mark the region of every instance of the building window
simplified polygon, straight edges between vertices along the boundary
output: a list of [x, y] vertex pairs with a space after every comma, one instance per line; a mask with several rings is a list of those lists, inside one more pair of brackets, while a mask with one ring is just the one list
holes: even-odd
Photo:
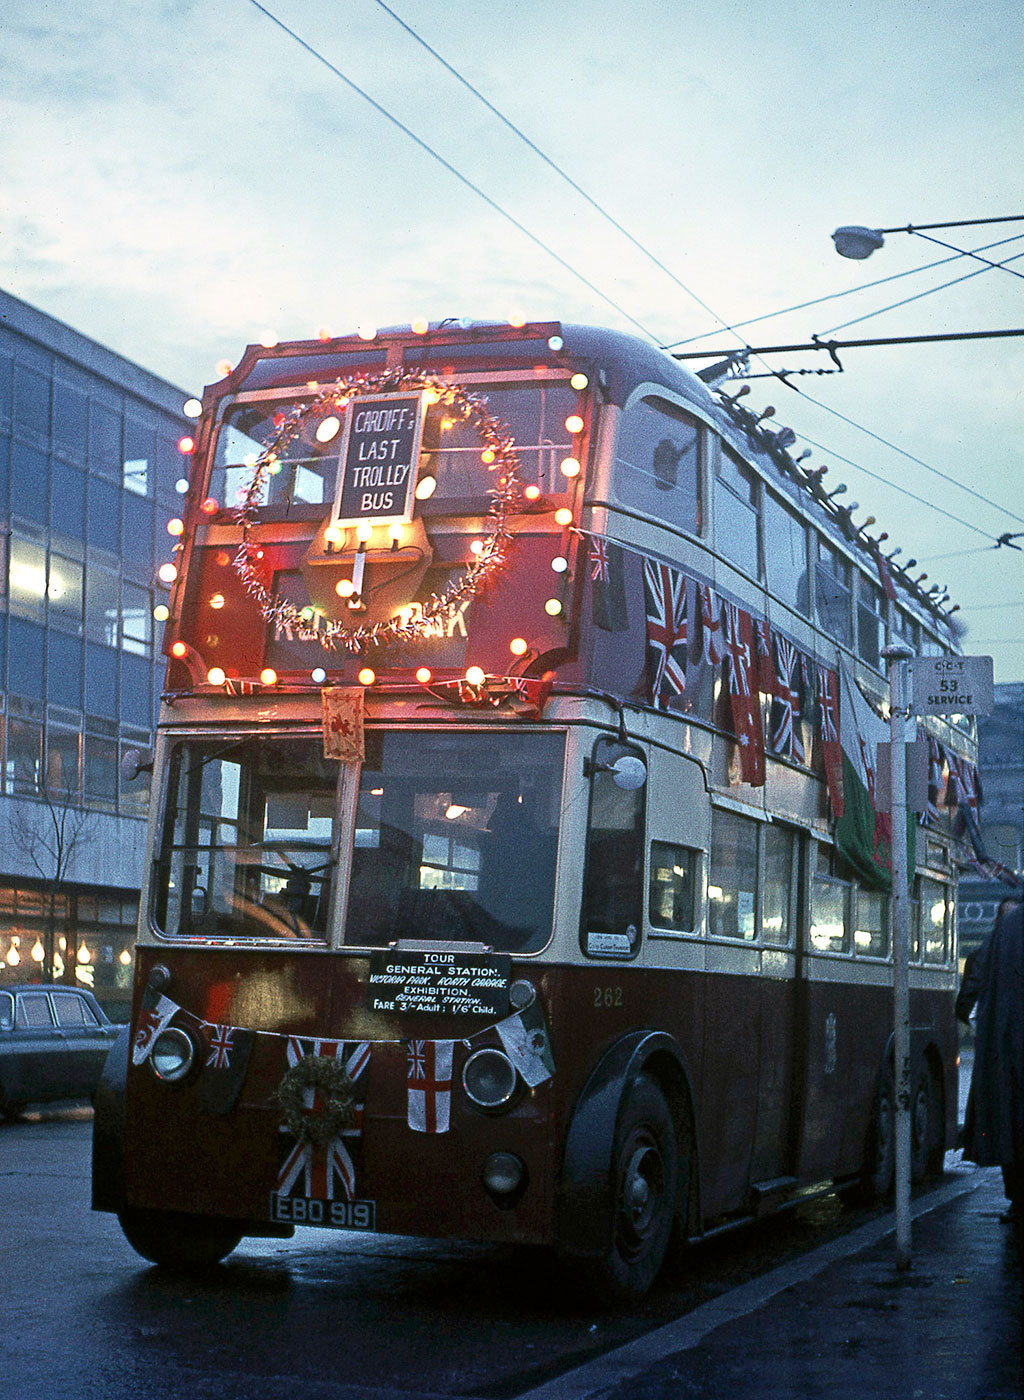
[[10, 714], [7, 726], [7, 741], [5, 757], [5, 787], [8, 793], [35, 795], [39, 789], [42, 766], [42, 751], [43, 729], [42, 723]]
[[89, 455], [91, 468], [112, 479], [121, 480], [123, 459], [121, 446], [122, 428], [121, 415], [93, 399], [90, 410], [89, 427]]
[[114, 555], [120, 553], [120, 492], [110, 484], [91, 476], [88, 482], [88, 542], [90, 547], [100, 549]]
[[50, 382], [49, 378], [20, 364], [16, 364], [14, 386], [14, 420], [16, 428], [29, 431], [42, 438], [50, 438]]
[[53, 422], [55, 443], [66, 453], [80, 461], [85, 461], [88, 433], [88, 399], [85, 392], [55, 380], [53, 403]]
[[50, 527], [52, 531], [76, 540], [85, 540], [86, 488], [87, 480], [85, 472], [55, 459], [52, 464], [52, 485], [50, 519]]
[[82, 707], [83, 667], [83, 652], [82, 641], [76, 637], [71, 637], [51, 629], [48, 635], [47, 698], [50, 703], [60, 705], [68, 709], [80, 712]]
[[11, 692], [38, 701], [43, 700], [44, 662], [46, 632], [44, 628], [36, 624], [12, 616], [9, 620], [8, 686]]
[[46, 556], [43, 546], [18, 537], [11, 537], [9, 556], [9, 604], [12, 615], [42, 623], [45, 619], [45, 608], [47, 587]]
[[81, 637], [83, 630], [83, 566], [81, 562], [60, 555], [50, 554], [47, 595], [49, 604], [49, 619], [52, 625]]
[[117, 575], [104, 569], [90, 561], [86, 572], [86, 612], [85, 621], [86, 635], [90, 640], [111, 647], [117, 646], [119, 630], [119, 610], [118, 606], [119, 580]]
[[12, 447], [12, 471], [10, 489], [10, 508], [13, 515], [42, 526], [46, 526], [49, 514], [49, 462], [46, 454], [15, 440]]

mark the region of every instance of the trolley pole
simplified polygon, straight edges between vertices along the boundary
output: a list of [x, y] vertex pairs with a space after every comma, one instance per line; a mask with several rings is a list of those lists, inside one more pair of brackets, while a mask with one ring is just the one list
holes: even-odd
[[893, 989], [895, 1108], [895, 1190], [896, 1270], [908, 1271], [911, 1261], [911, 1227], [910, 1204], [911, 1168], [911, 1102], [909, 986], [909, 926], [906, 773], [905, 733], [909, 709], [907, 662], [913, 652], [901, 644], [883, 649], [889, 664], [891, 779], [890, 806], [892, 825], [892, 915], [894, 978]]

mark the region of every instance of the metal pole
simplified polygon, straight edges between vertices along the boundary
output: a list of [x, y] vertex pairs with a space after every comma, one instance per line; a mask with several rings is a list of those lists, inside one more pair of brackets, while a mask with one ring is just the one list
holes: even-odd
[[908, 855], [907, 847], [906, 770], [905, 732], [909, 708], [907, 661], [910, 651], [898, 645], [884, 649], [889, 662], [890, 705], [892, 854], [892, 915], [894, 975], [893, 988], [895, 1108], [895, 1197], [896, 1265], [898, 1271], [908, 1271], [911, 1261], [911, 1223], [910, 1208], [911, 1160], [911, 1090], [910, 1067]]

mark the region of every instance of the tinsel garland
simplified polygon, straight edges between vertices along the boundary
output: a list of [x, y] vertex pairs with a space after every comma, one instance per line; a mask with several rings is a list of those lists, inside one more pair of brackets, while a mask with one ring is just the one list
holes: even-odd
[[[258, 458], [236, 517], [242, 528], [242, 540], [233, 564], [266, 621], [278, 628], [286, 627], [300, 640], [320, 643], [327, 651], [342, 647], [355, 654], [369, 646], [413, 641], [432, 634], [455, 606], [473, 597], [484, 582], [504, 565], [513, 536], [507, 518], [518, 497], [518, 460], [509, 427], [487, 413], [484, 397], [420, 371], [395, 368], [372, 375], [358, 375], [338, 382], [276, 420], [277, 432]], [[260, 576], [258, 544], [252, 539], [255, 515], [267, 476], [279, 460], [281, 451], [295, 438], [308, 418], [332, 409], [343, 411], [354, 398], [408, 389], [434, 392], [439, 402], [473, 423], [481, 439], [483, 459], [496, 480], [489, 493], [493, 528], [480, 553], [468, 564], [464, 573], [426, 601], [417, 617], [398, 615], [386, 621], [351, 628], [336, 620], [325, 620], [320, 627], [312, 624], [308, 611], [271, 593]]]

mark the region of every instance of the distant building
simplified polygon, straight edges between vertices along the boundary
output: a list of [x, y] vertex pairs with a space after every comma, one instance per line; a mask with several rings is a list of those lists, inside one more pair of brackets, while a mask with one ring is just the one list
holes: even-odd
[[[983, 790], [980, 824], [986, 854], [1010, 871], [1024, 877], [1024, 683], [997, 684], [992, 715], [978, 718], [979, 766]], [[990, 933], [1001, 899], [1022, 893], [1007, 882], [964, 876], [960, 883], [959, 921], [961, 957]]]
[[[92, 987], [109, 1009], [123, 1013], [129, 992], [149, 793], [147, 774], [128, 784], [119, 776], [119, 757], [129, 747], [149, 747], [164, 667], [154, 618], [156, 566], [170, 556], [166, 521], [179, 513], [176, 484], [184, 474], [178, 442], [186, 428], [181, 390], [0, 290], [0, 585], [4, 604], [0, 625], [0, 984], [53, 974]], [[77, 831], [63, 887], [54, 889], [60, 819], [65, 821], [64, 848]]]

